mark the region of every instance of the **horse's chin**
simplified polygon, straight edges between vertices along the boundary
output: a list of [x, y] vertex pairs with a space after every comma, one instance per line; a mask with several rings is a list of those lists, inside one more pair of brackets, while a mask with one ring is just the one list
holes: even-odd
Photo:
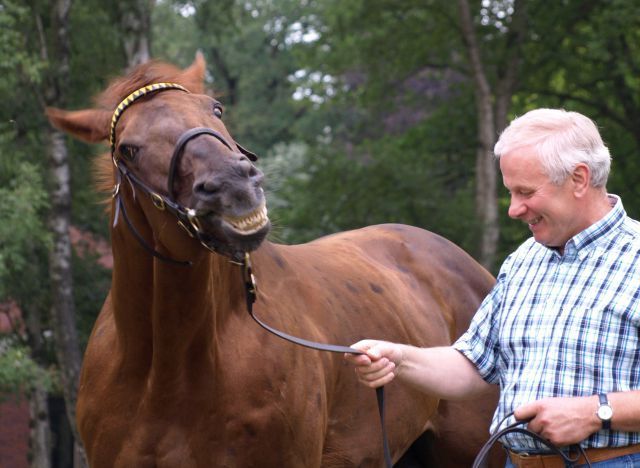
[[265, 239], [270, 231], [271, 224], [268, 218], [262, 221], [259, 226], [255, 226], [251, 229], [241, 230], [219, 217], [211, 217], [204, 220], [202, 234], [202, 241], [217, 250], [228, 253], [251, 252], [257, 249]]
[[239, 231], [227, 223], [223, 222], [222, 227], [227, 243], [233, 250], [245, 252], [250, 252], [256, 250], [261, 244], [269, 233], [271, 225], [269, 220], [267, 219], [260, 227], [249, 232], [245, 232]]

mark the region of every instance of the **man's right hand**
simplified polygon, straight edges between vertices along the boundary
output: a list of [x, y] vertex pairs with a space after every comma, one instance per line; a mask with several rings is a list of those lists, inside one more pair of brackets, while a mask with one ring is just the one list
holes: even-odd
[[365, 353], [360, 355], [350, 354], [345, 354], [345, 359], [355, 366], [355, 370], [359, 380], [364, 384], [372, 388], [376, 388], [384, 385], [392, 381], [396, 376], [400, 365], [402, 361], [402, 346], [398, 344], [384, 341], [368, 340], [363, 340], [352, 345], [351, 347]]

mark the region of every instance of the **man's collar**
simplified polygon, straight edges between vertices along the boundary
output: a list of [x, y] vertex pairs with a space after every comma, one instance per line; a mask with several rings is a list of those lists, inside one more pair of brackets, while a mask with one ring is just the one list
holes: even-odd
[[605, 214], [601, 219], [576, 235], [568, 241], [565, 247], [565, 254], [568, 250], [575, 249], [581, 258], [590, 250], [589, 247], [595, 245], [599, 239], [606, 237], [612, 231], [618, 227], [625, 220], [626, 214], [621, 199], [617, 195], [611, 194], [607, 194], [608, 201], [611, 205], [612, 209]]

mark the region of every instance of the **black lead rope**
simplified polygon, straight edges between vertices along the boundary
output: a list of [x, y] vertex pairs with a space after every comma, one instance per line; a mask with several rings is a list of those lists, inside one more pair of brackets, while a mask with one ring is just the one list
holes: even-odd
[[[254, 321], [263, 328], [278, 337], [301, 346], [316, 350], [338, 353], [343, 353], [360, 355], [365, 353], [350, 347], [316, 342], [293, 336], [276, 329], [265, 323], [255, 316], [253, 310], [253, 305], [257, 296], [257, 292], [255, 280], [252, 272], [248, 253], [240, 263], [243, 275], [243, 281], [245, 288], [246, 306], [249, 314]], [[384, 386], [376, 388], [376, 394], [382, 433], [384, 458], [386, 468], [392, 468], [392, 463], [386, 431], [385, 417]]]
[[[538, 434], [530, 430], [520, 426], [529, 422], [532, 418], [524, 420], [518, 420], [502, 429], [495, 432], [489, 439], [482, 448], [474, 461], [472, 468], [484, 468], [488, 466], [487, 459], [490, 451], [500, 438], [510, 433], [519, 433], [524, 434], [532, 438], [548, 448], [553, 452], [562, 458], [566, 466], [571, 467], [579, 460], [582, 454], [588, 467], [592, 466], [583, 448], [578, 444], [570, 446], [570, 450], [575, 448], [578, 453], [575, 458], [571, 458], [557, 446]], [[497, 426], [499, 427], [503, 424], [505, 420], [514, 415], [512, 411], [504, 417]]]

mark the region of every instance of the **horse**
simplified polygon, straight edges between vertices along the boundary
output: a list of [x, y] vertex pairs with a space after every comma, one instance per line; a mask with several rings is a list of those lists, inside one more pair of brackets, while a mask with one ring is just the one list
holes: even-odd
[[[300, 245], [280, 245], [266, 239], [270, 226], [263, 187], [264, 175], [254, 163], [255, 155], [236, 144], [224, 124], [222, 104], [204, 92], [205, 62], [199, 53], [185, 70], [160, 61], [151, 61], [116, 79], [96, 98], [95, 107], [79, 110], [46, 109], [50, 124], [76, 138], [93, 143], [109, 141], [111, 152], [96, 158], [96, 172], [101, 180], [99, 189], [111, 191], [110, 232], [114, 261], [111, 287], [88, 341], [80, 377], [77, 405], [78, 427], [91, 467], [373, 467], [383, 465], [381, 430], [374, 392], [359, 383], [341, 355], [300, 347], [264, 331], [247, 312], [247, 277], [255, 297], [254, 313], [270, 326], [318, 342], [349, 344], [368, 337], [428, 346], [448, 345], [463, 332], [477, 307], [494, 283], [493, 277], [460, 248], [436, 234], [414, 227], [396, 224], [379, 225], [331, 235]], [[498, 394], [487, 394], [468, 402], [445, 402], [394, 382], [387, 387], [385, 424], [391, 456], [396, 463], [417, 439], [421, 442], [417, 457], [450, 467], [469, 466], [488, 435], [488, 427]]]

